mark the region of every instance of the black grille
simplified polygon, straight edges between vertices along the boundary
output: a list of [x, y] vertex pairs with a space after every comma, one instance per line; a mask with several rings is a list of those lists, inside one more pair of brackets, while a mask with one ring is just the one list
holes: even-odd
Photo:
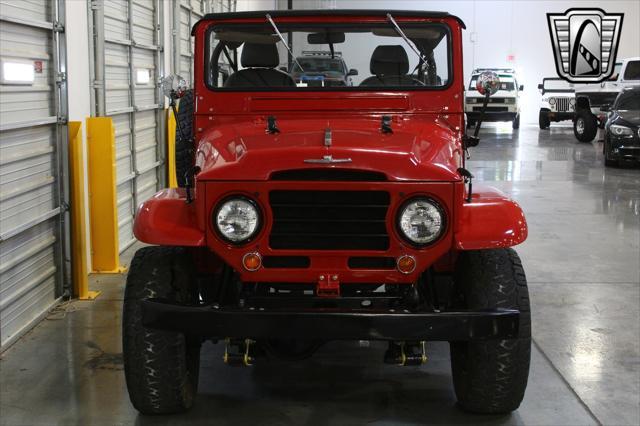
[[[486, 109], [487, 112], [506, 112], [508, 111], [508, 107], [496, 107], [488, 106]], [[479, 112], [482, 111], [482, 107], [473, 107], [473, 111], [475, 112]]]
[[348, 264], [349, 268], [354, 269], [363, 269], [386, 270], [392, 270], [396, 268], [396, 259], [389, 257], [349, 257]]
[[262, 263], [264, 267], [268, 269], [271, 268], [308, 268], [310, 265], [310, 258], [305, 256], [265, 256]]
[[556, 110], [559, 112], [568, 112], [569, 110], [570, 100], [569, 98], [559, 97], [561, 98], [556, 98]]
[[386, 250], [389, 246], [389, 237], [387, 233], [385, 220], [390, 200], [389, 193], [382, 191], [301, 191], [277, 190], [268, 194], [273, 216], [273, 224], [270, 237], [270, 247], [275, 249], [338, 250]]

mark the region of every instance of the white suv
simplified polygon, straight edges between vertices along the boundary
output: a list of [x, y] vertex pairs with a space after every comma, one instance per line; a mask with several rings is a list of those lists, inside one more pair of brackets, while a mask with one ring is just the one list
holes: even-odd
[[598, 128], [603, 128], [608, 115], [607, 110], [614, 102], [619, 93], [627, 88], [640, 86], [640, 57], [625, 59], [615, 64], [614, 75], [608, 80], [598, 83], [582, 85], [576, 89], [576, 116], [574, 122], [574, 135], [580, 142], [591, 142], [596, 136]]
[[476, 88], [476, 81], [479, 74], [485, 71], [491, 71], [496, 73], [500, 80], [500, 88], [489, 100], [483, 121], [511, 121], [513, 129], [518, 129], [520, 122], [520, 92], [525, 88], [518, 84], [518, 80], [514, 69], [496, 68], [484, 68], [482, 69], [475, 69], [472, 74], [470, 83], [467, 90], [465, 100], [465, 111], [467, 118], [467, 125], [471, 127], [479, 118], [484, 96], [479, 93]]
[[573, 120], [575, 116], [575, 91], [573, 83], [568, 82], [560, 78], [544, 78], [542, 83], [537, 86], [542, 95], [539, 114], [539, 125], [540, 129], [549, 129], [551, 121], [557, 122], [567, 120]]

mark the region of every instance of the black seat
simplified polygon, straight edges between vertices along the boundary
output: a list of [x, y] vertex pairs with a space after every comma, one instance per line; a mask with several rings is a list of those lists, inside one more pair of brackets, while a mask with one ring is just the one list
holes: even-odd
[[279, 64], [279, 56], [277, 48], [275, 44], [259, 44], [246, 42], [244, 45], [241, 56], [241, 65], [245, 68], [234, 73], [226, 80], [225, 87], [296, 87], [295, 83], [291, 76], [287, 74], [275, 69]]
[[400, 45], [382, 45], [375, 48], [370, 61], [370, 71], [373, 76], [366, 79], [359, 86], [411, 86], [420, 85], [417, 81], [408, 75], [409, 69], [409, 62], [407, 54], [404, 48]]

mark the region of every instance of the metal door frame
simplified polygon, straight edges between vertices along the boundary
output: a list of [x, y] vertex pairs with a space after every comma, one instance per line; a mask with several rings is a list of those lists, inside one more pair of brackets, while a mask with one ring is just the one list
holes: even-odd
[[[44, 119], [40, 118], [0, 125], [0, 131], [7, 131], [55, 124], [55, 140], [53, 146], [55, 150], [54, 163], [51, 170], [55, 181], [54, 188], [57, 207], [0, 235], [0, 243], [53, 218], [57, 218], [57, 223], [53, 226], [56, 240], [53, 244], [56, 271], [55, 275], [54, 304], [63, 298], [72, 297], [70, 228], [69, 189], [68, 132], [67, 125], [68, 115], [67, 54], [65, 23], [65, 0], [50, 0], [51, 22], [4, 15], [0, 15], [0, 22], [7, 22], [33, 28], [50, 30], [52, 53], [52, 77], [54, 115]], [[6, 342], [2, 349], [7, 348], [30, 328], [27, 323], [22, 332], [14, 335]], [[43, 315], [33, 320], [31, 324], [36, 325]]]

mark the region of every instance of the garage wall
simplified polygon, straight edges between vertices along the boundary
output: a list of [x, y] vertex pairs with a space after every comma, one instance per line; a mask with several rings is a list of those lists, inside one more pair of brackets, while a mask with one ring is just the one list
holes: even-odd
[[209, 0], [175, 0], [173, 10], [173, 31], [174, 35], [173, 48], [174, 63], [173, 68], [177, 73], [187, 80], [190, 86], [193, 82], [193, 65], [192, 61], [194, 44], [191, 35], [191, 29], [195, 23], [205, 15], [210, 9]]
[[[5, 348], [44, 315], [68, 287], [69, 254], [68, 250], [67, 175], [67, 109], [64, 1], [29, 1], [1, 0], [0, 5], [0, 58], [4, 63], [4, 81], [0, 81], [0, 332], [1, 348]], [[17, 74], [8, 71], [13, 67], [20, 67]], [[26, 79], [19, 85], [15, 80]]]
[[149, 198], [164, 185], [164, 99], [160, 93], [157, 82], [164, 73], [164, 38], [165, 24], [163, 16], [165, 3], [158, 0], [99, 0], [92, 3], [92, 18], [90, 22], [95, 30], [91, 45], [93, 61], [95, 115], [113, 117], [116, 136], [116, 163], [117, 207], [119, 234], [119, 247], [121, 252], [134, 243], [133, 228], [133, 218], [138, 204]]
[[[432, 0], [323, 0], [293, 0], [293, 9], [324, 9], [331, 8], [354, 9], [397, 9], [445, 11], [458, 16], [466, 23], [467, 29], [464, 33], [464, 64], [466, 80], [470, 78], [471, 70], [478, 67], [514, 67], [520, 75], [520, 81], [525, 85], [522, 121], [528, 123], [537, 123], [540, 95], [536, 87], [543, 77], [556, 76], [555, 67], [546, 18], [546, 12], [561, 13], [572, 7], [604, 8], [608, 12], [625, 12], [618, 58], [640, 56], [640, 2], [636, 0], [582, 1], [502, 0], [464, 0], [454, 1]], [[279, 9], [286, 9], [287, 0], [278, 0]]]

